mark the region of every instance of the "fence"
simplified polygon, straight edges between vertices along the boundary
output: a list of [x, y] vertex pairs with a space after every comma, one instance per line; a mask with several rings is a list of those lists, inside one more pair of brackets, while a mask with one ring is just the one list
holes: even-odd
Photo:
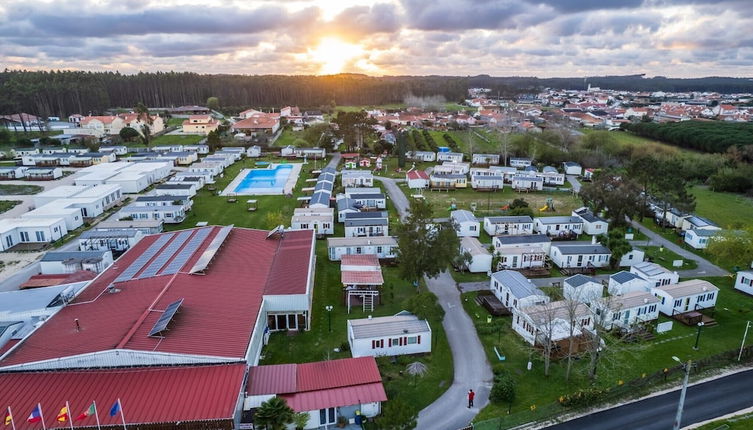
[[[657, 371], [604, 390], [597, 403], [581, 407], [564, 407], [558, 402], [553, 402], [545, 405], [533, 407], [528, 410], [480, 422], [474, 423], [473, 430], [498, 430], [509, 429], [524, 424], [552, 420], [566, 413], [586, 412], [588, 409], [620, 400], [624, 401], [641, 397], [649, 393], [651, 389], [670, 381], [681, 378], [684, 373], [682, 364], [673, 367]], [[740, 349], [735, 349], [694, 361], [692, 375], [697, 375], [706, 371], [737, 363]], [[749, 363], [753, 361], [753, 345], [743, 348], [739, 363]]]

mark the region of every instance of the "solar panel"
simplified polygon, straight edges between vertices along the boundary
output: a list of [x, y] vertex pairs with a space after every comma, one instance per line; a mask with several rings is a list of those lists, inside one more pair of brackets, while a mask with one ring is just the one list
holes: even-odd
[[157, 321], [149, 332], [148, 336], [154, 336], [160, 333], [166, 329], [168, 324], [172, 319], [182, 304], [184, 299], [182, 298], [174, 302], [170, 303], [164, 311], [162, 315]]
[[160, 269], [167, 263], [192, 234], [192, 231], [184, 231], [179, 233], [175, 239], [168, 244], [140, 275], [139, 279], [155, 276]]
[[170, 233], [161, 235], [149, 246], [145, 252], [132, 262], [130, 266], [123, 271], [113, 282], [123, 282], [132, 279], [146, 264], [150, 260], [174, 235], [174, 233]]
[[221, 228], [217, 235], [214, 238], [191, 269], [189, 273], [195, 273], [204, 270], [208, 266], [212, 259], [234, 227], [232, 224]]
[[194, 253], [200, 245], [206, 238], [212, 230], [211, 228], [205, 228], [197, 231], [188, 243], [174, 259], [170, 263], [161, 274], [172, 274], [177, 273]]

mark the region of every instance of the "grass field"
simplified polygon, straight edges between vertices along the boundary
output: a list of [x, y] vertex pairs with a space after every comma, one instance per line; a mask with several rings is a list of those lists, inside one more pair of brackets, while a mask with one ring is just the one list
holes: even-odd
[[284, 147], [292, 144], [296, 139], [301, 138], [302, 132], [297, 131], [293, 131], [289, 129], [285, 129], [281, 134], [274, 144], [275, 147]]
[[0, 214], [5, 212], [11, 209], [22, 202], [17, 200], [0, 200]]
[[193, 145], [197, 144], [206, 137], [202, 135], [162, 135], [152, 139], [151, 144], [155, 146], [174, 145]]
[[[648, 259], [670, 270], [688, 270], [697, 268], [697, 262], [693, 260], [688, 260], [683, 258], [669, 249], [661, 248], [657, 246], [641, 246], [640, 248], [644, 250]], [[671, 264], [676, 260], [684, 260], [682, 267], [676, 268]]]
[[[609, 133], [615, 140], [617, 144], [623, 147], [630, 147], [636, 150], [644, 151], [650, 153], [669, 155], [677, 154], [681, 152], [694, 152], [689, 150], [684, 149], [657, 141], [632, 134], [627, 132], [618, 131], [614, 131]], [[597, 131], [592, 129], [584, 129], [579, 130], [585, 134], [591, 133]]]
[[753, 428], [753, 413], [746, 413], [748, 414], [739, 415], [724, 419], [717, 420], [696, 428], [696, 430], [748, 430]]
[[40, 186], [36, 185], [22, 185], [4, 184], [0, 184], [0, 195], [27, 195], [40, 193], [44, 188]]
[[183, 123], [186, 119], [184, 118], [169, 118], [166, 125], [168, 127], [173, 127], [173, 126], [177, 127], [181, 127]]
[[[485, 216], [492, 215], [503, 215], [502, 207], [511, 203], [514, 199], [521, 198], [528, 202], [533, 211], [535, 216], [570, 215], [572, 210], [583, 206], [582, 201], [575, 196], [567, 192], [543, 192], [519, 193], [506, 186], [503, 190], [492, 192], [479, 192], [470, 188], [451, 191], [434, 191], [426, 190], [423, 194], [426, 200], [433, 204], [435, 217], [448, 217], [452, 202], [456, 204], [457, 209], [471, 209], [471, 204], [476, 202], [477, 210]], [[556, 212], [541, 212], [538, 210], [546, 205], [546, 199], [552, 197]]]
[[717, 192], [712, 191], [704, 186], [696, 186], [692, 188], [692, 192], [696, 199], [696, 213], [701, 216], [709, 219], [713, 221], [723, 228], [732, 228], [753, 227], [753, 199], [738, 194]]
[[[671, 331], [657, 336], [652, 340], [635, 343], [623, 343], [612, 337], [606, 339], [607, 345], [600, 358], [595, 387], [603, 388], [614, 387], [621, 381], [627, 381], [674, 366], [672, 356], [695, 360], [739, 347], [747, 320], [753, 317], [753, 299], [732, 289], [733, 282], [732, 278], [706, 278], [720, 288], [716, 310], [713, 315], [719, 325], [704, 328], [701, 335], [698, 350], [693, 349], [697, 331], [695, 327], [687, 327], [675, 321]], [[511, 317], [494, 317], [491, 324], [486, 323], [488, 312], [473, 301], [475, 293], [465, 293], [463, 297], [464, 307], [474, 322], [490, 362], [494, 368], [507, 370], [517, 382], [517, 397], [512, 407], [512, 413], [526, 414], [532, 405], [543, 406], [556, 402], [559, 396], [592, 386], [587, 374], [588, 359], [576, 360], [573, 365], [573, 373], [569, 382], [564, 379], [566, 361], [552, 363], [549, 377], [544, 376], [543, 361], [540, 354], [533, 352], [511, 328]], [[507, 415], [507, 405], [492, 404], [484, 409], [478, 417], [478, 421]], [[499, 362], [493, 349], [495, 345], [506, 357], [505, 361]], [[533, 363], [532, 371], [525, 370], [529, 357]], [[668, 320], [664, 317], [660, 317], [660, 322]]]

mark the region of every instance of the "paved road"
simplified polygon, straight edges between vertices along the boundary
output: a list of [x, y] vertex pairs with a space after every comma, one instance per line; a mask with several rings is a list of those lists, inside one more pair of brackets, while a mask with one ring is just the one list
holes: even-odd
[[654, 245], [660, 245], [676, 253], [686, 259], [697, 261], [697, 269], [678, 271], [680, 277], [687, 277], [702, 276], [706, 277], [723, 276], [729, 275], [729, 272], [717, 266], [705, 259], [668, 240], [634, 220], [630, 220], [631, 225], [646, 235]]
[[330, 167], [336, 169], [341, 159], [341, 153], [337, 152], [339, 153], [334, 153], [332, 154], [332, 158], [326, 167]]
[[[546, 428], [553, 430], [587, 430], [620, 429], [662, 430], [672, 429], [680, 394], [679, 389], [668, 393], [599, 412]], [[750, 388], [753, 383], [753, 369], [692, 386], [688, 390], [681, 424], [685, 426], [729, 414], [753, 406], [753, 392]]]
[[396, 180], [390, 178], [375, 176], [375, 178], [383, 183], [388, 194], [392, 202], [395, 206], [400, 216], [404, 219], [407, 215], [409, 207], [409, 201], [397, 184]]
[[[453, 383], [442, 396], [419, 413], [417, 430], [458, 429], [468, 424], [488, 402], [488, 398], [492, 383], [493, 375], [482, 346], [471, 320], [462, 306], [454, 279], [445, 271], [434, 279], [426, 278], [429, 290], [436, 295], [445, 313], [443, 324], [452, 352], [454, 372]], [[476, 392], [474, 408], [467, 408], [467, 393], [470, 388]]]
[[570, 183], [574, 192], [577, 193], [580, 191], [581, 187], [581, 183], [580, 183], [575, 175], [567, 175], [566, 177], [568, 182]]

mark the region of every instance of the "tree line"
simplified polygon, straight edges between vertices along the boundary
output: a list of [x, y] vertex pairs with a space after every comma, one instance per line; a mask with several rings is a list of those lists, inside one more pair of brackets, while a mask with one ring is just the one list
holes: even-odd
[[649, 122], [627, 123], [621, 124], [621, 128], [641, 136], [653, 139], [684, 148], [713, 153], [723, 153], [733, 146], [740, 147], [753, 144], [753, 123], [732, 123], [717, 121], [680, 121], [682, 122], [658, 123]]

